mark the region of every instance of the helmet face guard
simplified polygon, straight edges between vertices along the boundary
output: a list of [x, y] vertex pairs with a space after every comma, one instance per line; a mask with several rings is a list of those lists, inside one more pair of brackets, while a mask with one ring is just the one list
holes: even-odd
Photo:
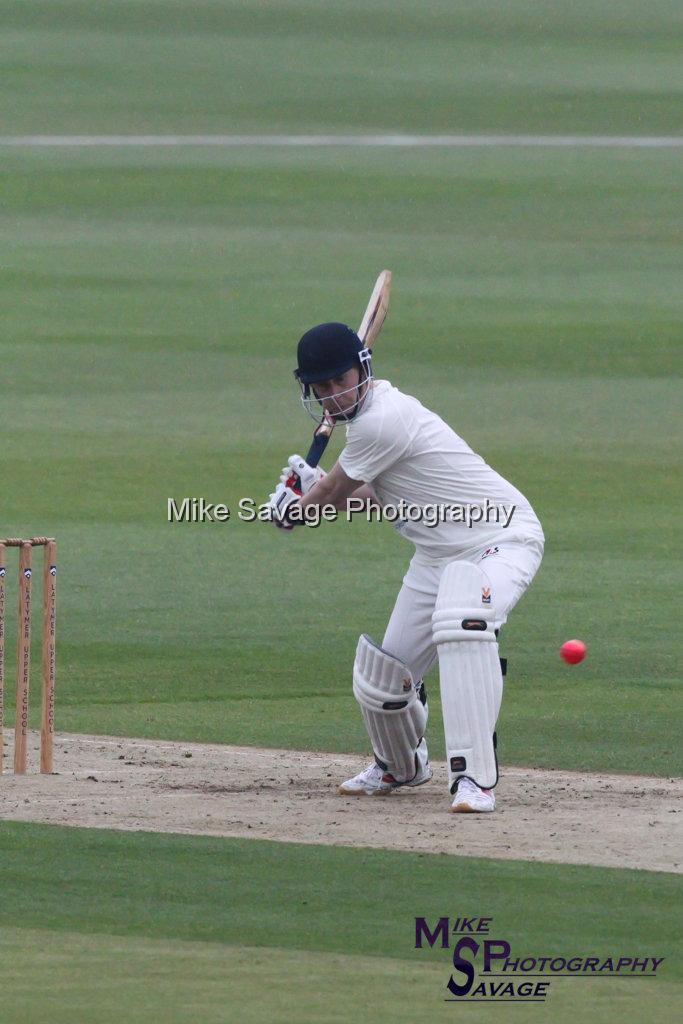
[[[336, 420], [350, 420], [360, 411], [371, 391], [370, 382], [372, 378], [371, 351], [364, 346], [357, 334], [344, 324], [333, 322], [318, 325], [310, 330], [300, 339], [297, 351], [298, 366], [294, 373], [301, 389], [301, 402], [308, 413], [318, 422], [320, 411]], [[334, 396], [319, 398], [315, 393], [315, 384], [336, 379], [354, 367], [359, 366], [359, 382]], [[356, 400], [351, 408], [344, 409], [336, 399], [355, 391]]]
[[[350, 421], [369, 403], [372, 392], [371, 384], [373, 379], [371, 360], [371, 349], [362, 349], [355, 363], [335, 375], [340, 376], [355, 365], [359, 365], [359, 382], [332, 395], [319, 398], [315, 392], [315, 383], [309, 384], [299, 381], [301, 392], [301, 401], [304, 408], [317, 423], [320, 419], [321, 408], [324, 415], [338, 421]], [[344, 409], [337, 399], [355, 393], [355, 402], [350, 408]]]

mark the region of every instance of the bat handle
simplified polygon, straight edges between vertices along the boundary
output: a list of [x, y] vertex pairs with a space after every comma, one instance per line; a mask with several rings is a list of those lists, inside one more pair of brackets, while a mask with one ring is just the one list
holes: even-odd
[[[311, 445], [306, 456], [306, 461], [313, 469], [319, 464], [325, 451], [334, 427], [334, 422], [324, 418], [316, 429]], [[298, 475], [293, 473], [287, 482], [288, 485], [296, 488], [300, 488], [300, 481]]]
[[306, 461], [310, 466], [315, 468], [320, 462], [325, 451], [330, 438], [330, 431], [316, 431], [306, 457]]

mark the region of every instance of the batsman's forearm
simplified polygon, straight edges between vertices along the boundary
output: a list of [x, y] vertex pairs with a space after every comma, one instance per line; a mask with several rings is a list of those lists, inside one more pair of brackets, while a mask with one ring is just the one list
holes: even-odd
[[330, 482], [329, 475], [324, 477], [315, 484], [307, 494], [302, 496], [300, 503], [302, 507], [332, 505], [336, 507], [336, 502], [341, 500], [340, 489]]
[[329, 488], [324, 495], [316, 489], [320, 486], [316, 484], [307, 495], [302, 498], [300, 503], [305, 507], [312, 505], [318, 506], [331, 505], [339, 511], [348, 512], [349, 501], [354, 498], [354, 512], [359, 512], [357, 501], [363, 501], [366, 509], [379, 510], [379, 502], [373, 489], [368, 485], [362, 485], [358, 487], [349, 495], [345, 490], [341, 492], [339, 488]]
[[[372, 489], [365, 485], [361, 485], [349, 495], [345, 493], [340, 499], [333, 499], [330, 503], [339, 511], [347, 511], [349, 501], [352, 499], [357, 502], [359, 500], [365, 503], [366, 507], [377, 500]], [[356, 504], [354, 509], [358, 510], [358, 505]]]
[[358, 505], [359, 501], [364, 502], [364, 510], [368, 510], [376, 506], [379, 510], [379, 502], [373, 489], [369, 484], [364, 484], [353, 491], [351, 495], [344, 498], [341, 503], [335, 507], [342, 511], [348, 511], [349, 502], [353, 499], [354, 503], [353, 508], [355, 512], [359, 512]]

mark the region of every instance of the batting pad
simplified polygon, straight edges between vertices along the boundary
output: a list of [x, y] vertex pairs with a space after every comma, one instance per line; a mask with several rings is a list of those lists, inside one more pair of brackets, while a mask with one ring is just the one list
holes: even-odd
[[415, 751], [423, 736], [427, 720], [427, 709], [421, 702], [411, 673], [407, 666], [377, 645], [365, 634], [358, 641], [353, 674], [353, 692], [361, 707], [364, 721], [378, 764], [393, 775], [398, 782], [409, 782], [415, 777], [417, 771]]
[[489, 581], [484, 572], [472, 563], [456, 561], [448, 564], [442, 575], [432, 620], [433, 638], [438, 650], [440, 686], [450, 789], [454, 793], [457, 780], [465, 775], [482, 788], [492, 788], [499, 778], [493, 736], [502, 698], [503, 680], [494, 630], [494, 612]]

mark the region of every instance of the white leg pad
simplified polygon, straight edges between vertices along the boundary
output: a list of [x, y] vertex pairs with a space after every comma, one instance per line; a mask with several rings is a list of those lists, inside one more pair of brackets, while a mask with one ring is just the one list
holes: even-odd
[[448, 564], [442, 575], [432, 620], [434, 642], [438, 650], [441, 696], [450, 789], [453, 793], [459, 777], [466, 776], [483, 788], [492, 788], [499, 778], [493, 736], [502, 698], [503, 680], [494, 628], [495, 617], [489, 581], [484, 572], [472, 563], [456, 561]]
[[416, 750], [423, 736], [427, 720], [427, 711], [419, 699], [418, 689], [407, 666], [377, 645], [365, 634], [358, 641], [353, 674], [353, 690], [362, 712], [365, 725], [378, 763], [399, 782], [410, 782], [417, 774]]

